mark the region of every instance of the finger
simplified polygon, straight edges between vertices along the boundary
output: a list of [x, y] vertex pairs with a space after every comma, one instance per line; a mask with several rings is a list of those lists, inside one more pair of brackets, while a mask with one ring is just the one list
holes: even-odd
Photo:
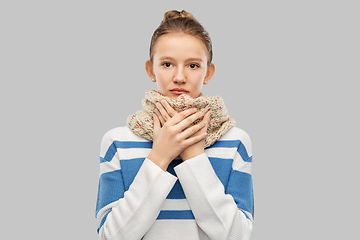
[[204, 118], [201, 120], [202, 121], [197, 124], [201, 125], [205, 126], [199, 130], [196, 134], [200, 134], [208, 132], [207, 131], [207, 129], [209, 125], [210, 119], [211, 111], [207, 111], [209, 112], [206, 112]]
[[184, 145], [189, 146], [194, 144], [206, 138], [207, 134], [206, 132], [203, 133], [198, 135], [194, 135], [185, 140], [184, 141]]
[[155, 109], [154, 111], [158, 118], [160, 123], [161, 123], [161, 125], [162, 127], [165, 123], [166, 122], [161, 114], [158, 109]]
[[199, 111], [195, 108], [189, 108], [191, 109], [187, 109], [177, 114], [168, 121], [169, 124], [171, 125], [175, 125], [179, 123], [189, 116], [194, 114], [195, 113]]
[[194, 136], [198, 136], [202, 134], [206, 133], [206, 125], [205, 121], [202, 121], [197, 124], [189, 127], [181, 133], [182, 137], [182, 138], [186, 139]]
[[[182, 131], [188, 127], [194, 122], [198, 119], [202, 117], [203, 117], [203, 113], [199, 111], [199, 112], [196, 113], [189, 116], [177, 124], [176, 127], [178, 127], [180, 131]], [[182, 113], [178, 114], [179, 115]], [[174, 117], [175, 118], [177, 115]]]
[[162, 104], [158, 103], [156, 103], [157, 108], [161, 114], [165, 122], [169, 120], [171, 118], [166, 110], [163, 106]]
[[153, 113], [154, 123], [154, 128], [153, 130], [154, 134], [161, 128], [159, 119], [155, 113]]
[[170, 105], [166, 100], [162, 100], [161, 103], [163, 105], [167, 112], [170, 117], [172, 117], [176, 115], [177, 113]]

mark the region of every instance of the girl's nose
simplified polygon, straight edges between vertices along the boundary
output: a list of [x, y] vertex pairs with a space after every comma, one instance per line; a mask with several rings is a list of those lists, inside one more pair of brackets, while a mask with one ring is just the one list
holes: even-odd
[[185, 70], [180, 68], [178, 69], [177, 70], [174, 76], [173, 81], [179, 83], [185, 83], [186, 81], [186, 77], [184, 71]]

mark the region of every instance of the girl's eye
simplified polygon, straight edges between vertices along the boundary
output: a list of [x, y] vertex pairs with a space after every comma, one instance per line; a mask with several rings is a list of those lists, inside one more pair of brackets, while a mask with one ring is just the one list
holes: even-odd
[[172, 66], [172, 64], [168, 62], [166, 62], [162, 64], [164, 67], [168, 68]]
[[195, 68], [201, 67], [197, 64], [191, 64], [188, 66], [192, 69], [197, 69]]

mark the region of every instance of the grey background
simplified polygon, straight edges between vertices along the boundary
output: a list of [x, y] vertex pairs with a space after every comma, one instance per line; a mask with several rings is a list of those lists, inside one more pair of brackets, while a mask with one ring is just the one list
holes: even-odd
[[2, 172], [1, 176], [3, 233], [13, 235], [7, 239], [21, 239], [35, 236], [39, 239], [97, 239], [95, 219], [100, 141], [105, 132], [117, 126], [123, 126], [128, 115], [140, 109], [145, 90], [157, 88], [147, 77], [144, 68], [151, 36], [167, 10], [188, 10], [204, 25], [212, 37], [216, 72], [210, 83], [202, 89], [205, 94], [223, 96], [230, 114], [237, 122], [237, 126], [248, 132], [252, 139], [254, 156], [253, 169], [255, 196], [255, 217], [253, 239], [344, 239], [343, 235], [355, 237], [359, 211], [358, 176], [359, 146], [359, 65], [360, 61], [359, 8], [357, 1], [204, 1], [179, 1], [175, 3], [168, 1], [71, 1], [1, 1], [0, 6], [0, 66], [1, 142]]

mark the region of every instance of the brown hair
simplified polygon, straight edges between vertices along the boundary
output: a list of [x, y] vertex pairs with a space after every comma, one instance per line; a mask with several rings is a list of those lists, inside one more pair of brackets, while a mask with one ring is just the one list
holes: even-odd
[[199, 22], [195, 19], [193, 15], [183, 10], [181, 12], [174, 10], [165, 13], [164, 18], [160, 25], [154, 32], [151, 40], [150, 47], [149, 55], [151, 64], [153, 61], [153, 49], [156, 43], [157, 39], [161, 36], [169, 33], [178, 32], [186, 33], [196, 37], [201, 40], [204, 44], [208, 52], [208, 63], [207, 61], [208, 67], [212, 60], [213, 53], [212, 50], [212, 43], [209, 34]]

